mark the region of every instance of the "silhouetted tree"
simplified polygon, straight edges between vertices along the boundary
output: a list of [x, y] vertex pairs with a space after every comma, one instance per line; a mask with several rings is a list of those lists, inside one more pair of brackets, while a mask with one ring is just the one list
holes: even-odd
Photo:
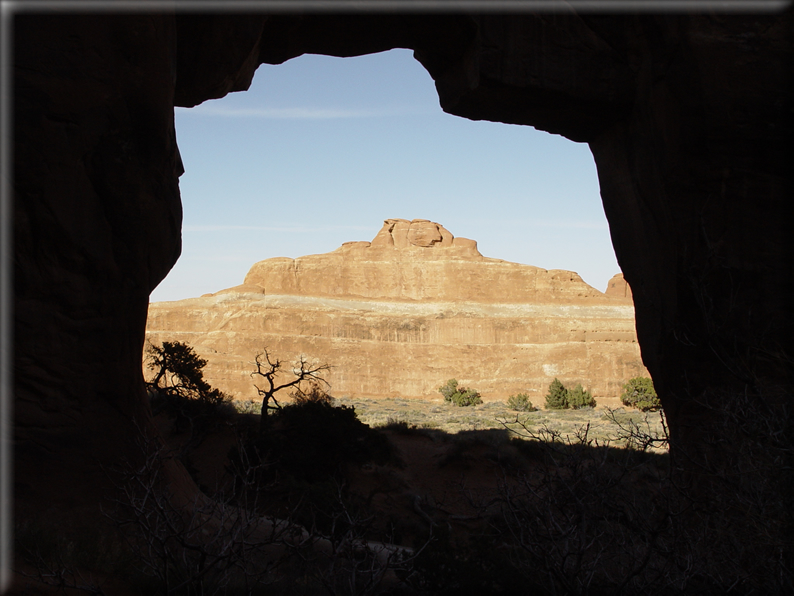
[[166, 341], [160, 346], [149, 343], [146, 350], [148, 367], [155, 372], [153, 379], [147, 384], [152, 410], [155, 415], [165, 412], [173, 420], [175, 431], [180, 432], [190, 428], [190, 437], [183, 447], [183, 453], [201, 442], [208, 432], [222, 420], [227, 419], [235, 411], [230, 402], [231, 398], [220, 390], [212, 387], [203, 377], [203, 368], [208, 362], [197, 355], [187, 343]]
[[148, 367], [155, 372], [154, 378], [147, 384], [148, 388], [160, 397], [167, 398], [175, 398], [200, 400], [212, 403], [219, 403], [227, 399], [226, 395], [218, 389], [213, 388], [203, 379], [203, 369], [208, 362], [196, 354], [192, 347], [185, 343], [164, 341], [159, 347], [149, 342], [146, 349]]
[[[267, 382], [265, 386], [254, 385], [262, 399], [262, 405], [260, 425], [260, 433], [264, 433], [267, 426], [267, 418], [268, 410], [281, 409], [275, 398], [275, 394], [283, 389], [294, 388], [297, 393], [303, 394], [310, 389], [302, 390], [302, 383], [319, 383], [328, 386], [328, 382], [320, 375], [325, 372], [330, 370], [331, 366], [327, 364], [314, 364], [309, 362], [304, 355], [300, 356], [299, 360], [292, 365], [290, 372], [294, 378], [282, 383], [277, 383], [276, 377], [287, 373], [283, 368], [283, 361], [276, 359], [272, 359], [266, 348], [261, 353], [257, 354], [255, 360], [256, 370], [251, 373], [252, 377], [257, 376], [261, 377]], [[275, 405], [270, 405], [271, 399]]]

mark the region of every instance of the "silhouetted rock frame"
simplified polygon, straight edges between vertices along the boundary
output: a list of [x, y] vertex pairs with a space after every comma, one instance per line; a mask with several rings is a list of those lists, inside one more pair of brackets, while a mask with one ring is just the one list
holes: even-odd
[[[388, 12], [234, 14], [174, 12], [38, 12], [22, 5], [13, 16], [13, 281], [15, 504], [20, 518], [39, 514], [43, 503], [62, 502], [74, 512], [93, 511], [103, 483], [100, 467], [135, 455], [135, 419], [152, 426], [140, 367], [149, 294], [181, 254], [181, 211], [178, 180], [183, 170], [174, 132], [173, 106], [189, 107], [248, 87], [259, 63], [278, 64], [305, 53], [350, 56], [408, 47], [435, 80], [443, 111], [466, 118], [532, 126], [590, 145], [597, 167], [603, 202], [618, 260], [634, 295], [639, 343], [669, 420], [672, 452], [691, 475], [724, 456], [727, 438], [717, 406], [741, 397], [751, 416], [791, 416], [794, 265], [791, 187], [792, 10], [751, 14], [714, 12], [601, 14], [574, 10], [508, 15], [457, 10], [407, 14]], [[169, 469], [173, 484], [187, 496], [198, 490], [178, 466]], [[792, 424], [782, 430], [790, 446]], [[750, 440], [737, 431], [731, 441]]]

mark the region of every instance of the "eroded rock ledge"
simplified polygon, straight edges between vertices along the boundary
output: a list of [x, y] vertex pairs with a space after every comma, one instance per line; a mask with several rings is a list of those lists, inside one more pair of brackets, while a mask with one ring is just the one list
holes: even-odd
[[249, 289], [256, 288], [267, 294], [277, 294], [363, 298], [379, 300], [418, 300], [471, 301], [491, 303], [521, 303], [563, 300], [570, 303], [602, 299], [604, 295], [585, 283], [578, 274], [569, 271], [544, 269], [485, 257], [478, 252], [476, 240], [455, 237], [441, 225], [427, 220], [388, 219], [381, 230], [371, 242], [348, 242], [333, 252], [296, 258], [272, 258], [254, 264], [243, 282]]
[[207, 378], [216, 386], [242, 400], [257, 397], [250, 378], [253, 356], [265, 347], [285, 360], [304, 355], [335, 365], [329, 376], [335, 396], [437, 398], [437, 386], [454, 377], [481, 390], [486, 400], [504, 399], [512, 393], [527, 392], [538, 405], [555, 375], [567, 383], [581, 382], [599, 397], [617, 398], [626, 379], [647, 373], [641, 361], [634, 326], [633, 305], [615, 276], [609, 295], [590, 287], [575, 272], [543, 269], [482, 256], [473, 240], [455, 237], [441, 225], [427, 220], [388, 219], [372, 242], [349, 242], [332, 252], [293, 259], [272, 258], [254, 264], [241, 285], [198, 298], [150, 304], [146, 336], [153, 341], [187, 341], [208, 361]]

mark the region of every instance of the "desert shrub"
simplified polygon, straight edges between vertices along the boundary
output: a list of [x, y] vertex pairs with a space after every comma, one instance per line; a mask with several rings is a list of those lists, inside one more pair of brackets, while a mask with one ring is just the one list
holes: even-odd
[[248, 441], [243, 447], [246, 451], [244, 459], [237, 446], [229, 453], [233, 468], [240, 469], [239, 463], [245, 459], [260, 462], [265, 465], [269, 477], [290, 477], [298, 481], [317, 482], [328, 480], [337, 474], [346, 463], [385, 462], [392, 456], [391, 447], [387, 437], [371, 428], [358, 419], [354, 407], [344, 406], [335, 407], [326, 401], [304, 401], [285, 406], [274, 413], [267, 433]]
[[250, 399], [249, 400], [237, 401], [233, 404], [237, 412], [243, 414], [250, 414], [261, 415], [261, 402]]
[[439, 392], [444, 396], [445, 401], [452, 403], [457, 406], [463, 407], [482, 404], [481, 394], [476, 390], [458, 386], [458, 381], [455, 379], [449, 379], [446, 384], [439, 388]]
[[[546, 454], [546, 448], [539, 439], [532, 439], [525, 437], [514, 436], [516, 437], [511, 438], [509, 444], [517, 450], [522, 457], [529, 461], [538, 460], [538, 461], [543, 460]], [[528, 428], [526, 425], [522, 424], [522, 428]]]
[[664, 577], [668, 564], [657, 545], [659, 533], [669, 527], [668, 502], [660, 484], [666, 480], [666, 469], [658, 467], [654, 454], [646, 454], [650, 459], [637, 463], [634, 451], [614, 448], [591, 438], [589, 424], [583, 426], [572, 436], [546, 427], [538, 433], [528, 428], [513, 430], [519, 438], [511, 442], [526, 459], [536, 463], [529, 472], [515, 474], [515, 482], [501, 484], [501, 517], [493, 520], [490, 526], [502, 535], [495, 542], [512, 551], [511, 563], [522, 576], [534, 578], [539, 584], [534, 593], [549, 594], [610, 594], [625, 593], [648, 594], [658, 583], [663, 589], [657, 593], [677, 593], [673, 591], [666, 592], [668, 578]]
[[629, 380], [623, 387], [624, 391], [621, 396], [621, 400], [624, 405], [637, 408], [643, 411], [652, 411], [659, 410], [662, 406], [660, 401], [654, 388], [652, 379], [645, 377], [637, 377]]
[[491, 526], [504, 532], [503, 542], [520, 546], [522, 556], [512, 559], [523, 575], [549, 583], [539, 593], [572, 594], [659, 594], [794, 593], [790, 560], [785, 557], [791, 546], [791, 471], [779, 463], [792, 455], [790, 412], [785, 408], [775, 409], [748, 392], [720, 392], [698, 402], [712, 410], [712, 438], [721, 437], [706, 449], [705, 445], [678, 445], [676, 467], [683, 461], [697, 469], [697, 474], [674, 467], [670, 455], [651, 451], [668, 442], [664, 423], [662, 436], [635, 422], [642, 416], [636, 412], [608, 412], [615, 421], [628, 421], [629, 448], [612, 448], [608, 442], [592, 440], [586, 426], [573, 438], [548, 428], [539, 434], [526, 427], [519, 435], [533, 440], [515, 446], [540, 451], [546, 465], [537, 467], [513, 484], [505, 483], [501, 488], [506, 506], [504, 520]]
[[518, 394], [509, 396], [507, 403], [508, 408], [515, 411], [526, 412], [532, 412], [537, 410], [529, 399], [529, 395], [525, 393], [520, 393]]
[[549, 391], [545, 398], [546, 406], [547, 409], [564, 409], [568, 407], [567, 395], [567, 391], [562, 383], [556, 378], [555, 378], [549, 386]]
[[449, 379], [445, 384], [441, 386], [438, 390], [442, 395], [447, 402], [451, 401], [452, 395], [457, 391], [458, 387], [458, 381], [455, 379]]
[[580, 409], [586, 407], [595, 407], [596, 402], [589, 391], [584, 390], [581, 384], [579, 384], [572, 390], [567, 390], [567, 406], [573, 409]]
[[348, 514], [355, 518], [361, 505], [359, 498], [349, 492], [345, 479], [348, 466], [372, 462], [378, 464], [393, 463], [399, 466], [399, 460], [387, 436], [363, 423], [356, 416], [355, 408], [348, 406], [335, 407], [326, 402], [308, 401], [284, 406], [272, 414], [266, 433], [256, 433], [230, 450], [228, 456], [229, 470], [235, 478], [235, 489], [239, 491], [253, 489], [253, 494], [266, 495], [267, 507], [314, 531], [334, 538], [350, 530], [350, 520], [342, 519]]
[[280, 429], [277, 433], [280, 444], [280, 460], [286, 469], [309, 471], [323, 475], [323, 470], [334, 469], [339, 462], [363, 463], [372, 459], [379, 460], [388, 455], [388, 443], [382, 440], [382, 435], [375, 432], [357, 418], [355, 408], [346, 406], [334, 407], [329, 402], [308, 401], [284, 407], [277, 417]]
[[659, 425], [651, 424], [648, 413], [626, 412], [623, 407], [615, 411], [607, 407], [605, 412], [600, 419], [606, 421], [617, 427], [617, 434], [610, 438], [615, 442], [634, 450], [646, 451], [650, 449], [669, 449], [669, 434], [665, 415], [662, 410], [658, 411]]
[[208, 361], [199, 357], [190, 345], [182, 342], [170, 342], [164, 341], [160, 347], [149, 343], [146, 350], [146, 361], [148, 368], [155, 372], [152, 380], [146, 383], [154, 415], [164, 411], [173, 419], [177, 432], [189, 427], [192, 435], [196, 437], [221, 420], [230, 418], [235, 415], [236, 411], [230, 397], [218, 389], [212, 387], [203, 377], [203, 370]]
[[580, 383], [572, 390], [566, 389], [562, 383], [556, 377], [549, 387], [549, 391], [546, 397], [546, 409], [579, 409], [587, 407], [595, 407], [596, 402], [589, 391], [584, 390]]
[[[103, 504], [103, 516], [116, 528], [129, 554], [132, 575], [129, 593], [176, 596], [286, 593], [274, 590], [274, 583], [279, 579], [272, 573], [293, 556], [288, 552], [277, 554], [274, 548], [295, 542], [293, 537], [300, 534], [301, 528], [294, 526], [290, 520], [279, 520], [256, 513], [259, 494], [250, 499], [245, 494], [231, 495], [218, 492], [211, 498], [197, 492], [190, 503], [174, 497], [171, 485], [162, 480], [163, 463], [173, 457], [172, 449], [144, 431], [135, 440], [145, 458], [143, 462], [124, 462], [113, 468], [112, 480], [115, 490]], [[82, 586], [76, 586], [79, 591], [97, 595], [113, 594], [101, 589], [88, 591]], [[64, 590], [63, 582], [59, 582], [60, 593], [79, 593]]]
[[312, 379], [305, 387], [298, 386], [290, 395], [293, 399], [295, 404], [302, 404], [310, 402], [319, 403], [325, 403], [332, 406], [335, 404], [335, 399], [327, 392], [326, 387], [317, 380]]

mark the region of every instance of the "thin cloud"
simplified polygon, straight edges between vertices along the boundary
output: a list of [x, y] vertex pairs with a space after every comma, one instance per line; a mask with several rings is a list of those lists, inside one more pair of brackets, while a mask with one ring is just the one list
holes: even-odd
[[406, 108], [368, 109], [348, 109], [303, 107], [281, 108], [234, 108], [210, 105], [202, 105], [194, 108], [179, 108], [180, 113], [204, 116], [211, 116], [237, 118], [254, 118], [284, 120], [317, 120], [354, 119], [404, 115], [424, 113]]
[[289, 233], [309, 233], [324, 232], [338, 230], [351, 230], [364, 231], [371, 230], [372, 226], [337, 226], [317, 227], [295, 226], [259, 226], [237, 225], [183, 225], [183, 232], [214, 232], [237, 231], [259, 231]]
[[[289, 233], [309, 233], [326, 232], [338, 230], [369, 231], [374, 230], [373, 226], [329, 226], [317, 227], [284, 225], [268, 226], [244, 225], [191, 225], [187, 224], [182, 227], [182, 232], [197, 232], [257, 231], [266, 232]], [[608, 225], [603, 222], [573, 221], [557, 220], [527, 220], [529, 221], [482, 222], [477, 224], [481, 229], [483, 223], [508, 227], [534, 227], [568, 229], [608, 229]]]
[[564, 228], [587, 229], [608, 229], [608, 224], [601, 222], [575, 221], [532, 221], [527, 224], [536, 227]]
[[608, 229], [608, 223], [600, 221], [585, 221], [563, 220], [550, 220], [532, 219], [530, 220], [487, 220], [479, 222], [477, 225], [481, 228], [485, 225], [516, 228], [531, 227], [568, 229]]

